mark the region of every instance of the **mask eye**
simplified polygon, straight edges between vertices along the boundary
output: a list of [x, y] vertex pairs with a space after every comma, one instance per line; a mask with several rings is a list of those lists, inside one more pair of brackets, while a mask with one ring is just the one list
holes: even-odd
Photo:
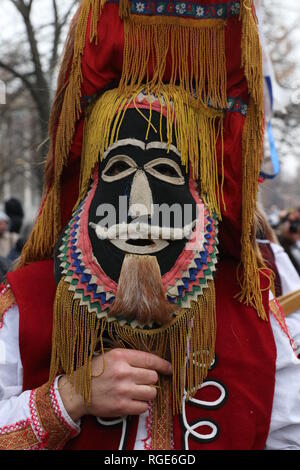
[[126, 162], [122, 161], [116, 161], [107, 169], [106, 174], [108, 176], [114, 176], [112, 177], [119, 175], [130, 168], [130, 167]]
[[146, 164], [144, 168], [146, 172], [150, 174], [156, 178], [171, 184], [178, 185], [183, 185], [185, 182], [180, 166], [174, 161], [170, 159], [164, 158], [158, 158]]
[[136, 163], [129, 157], [125, 155], [117, 155], [110, 159], [102, 172], [101, 176], [104, 181], [109, 182], [120, 180], [132, 174], [136, 171], [137, 167]]

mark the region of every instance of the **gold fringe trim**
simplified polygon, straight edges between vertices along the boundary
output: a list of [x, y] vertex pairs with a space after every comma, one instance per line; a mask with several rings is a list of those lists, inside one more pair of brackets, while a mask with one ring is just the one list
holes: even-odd
[[264, 103], [263, 80], [263, 66], [261, 45], [260, 40], [256, 17], [254, 16], [253, 1], [251, 0], [243, 0], [241, 3], [242, 37], [242, 66], [243, 66], [248, 85], [249, 92], [258, 108], [257, 111], [259, 114], [259, 119], [264, 119]]
[[252, 0], [242, 0], [241, 5], [242, 35], [242, 63], [247, 81], [250, 98], [247, 117], [245, 123], [242, 142], [243, 162], [242, 227], [242, 246], [241, 259], [243, 271], [240, 281], [242, 291], [238, 297], [240, 301], [255, 308], [260, 318], [267, 320], [267, 316], [263, 305], [260, 284], [260, 272], [264, 272], [265, 267], [260, 256], [257, 256], [258, 252], [255, 246], [255, 235], [252, 228], [255, 224], [255, 212], [257, 204], [258, 181], [263, 157], [264, 102], [263, 85], [262, 52], [256, 18], [254, 12]]
[[263, 272], [263, 264], [259, 262], [255, 245], [255, 238], [253, 241], [253, 231], [254, 217], [257, 201], [258, 179], [262, 161], [263, 129], [262, 123], [257, 116], [257, 108], [252, 97], [250, 99], [249, 108], [243, 131], [243, 181], [242, 198], [243, 202], [242, 209], [242, 242], [241, 259], [243, 268], [243, 272], [240, 281], [242, 292], [238, 297], [240, 301], [255, 308], [260, 318], [267, 320], [267, 317], [262, 300], [262, 295], [260, 285], [260, 272]]
[[29, 262], [39, 261], [42, 259], [52, 258], [59, 233], [60, 233], [60, 185], [52, 185], [52, 186], [46, 195], [43, 202], [41, 210], [29, 239], [23, 248], [20, 261], [18, 266], [23, 266]]
[[152, 429], [151, 440], [151, 450], [172, 450], [172, 439], [173, 431], [172, 427], [173, 421], [171, 399], [171, 377], [162, 377], [161, 383], [162, 393], [162, 408], [160, 411], [157, 406], [157, 402], [153, 402], [153, 413], [151, 431]]
[[[195, 20], [171, 17], [147, 17], [136, 15], [131, 15], [124, 22], [124, 32], [125, 36], [123, 68], [120, 89], [129, 96], [135, 86], [139, 86], [145, 81], [149, 86], [150, 92], [154, 94], [159, 93], [164, 80], [166, 69], [168, 52], [170, 53], [172, 64], [171, 76], [168, 82], [172, 85], [179, 84], [182, 93], [188, 92], [192, 96], [196, 95], [197, 100], [205, 104], [209, 103], [217, 109], [226, 109], [227, 101], [226, 91], [227, 81], [225, 46], [225, 22], [221, 20]], [[150, 80], [148, 67], [150, 58], [152, 62], [153, 76]]]
[[[181, 155], [182, 163], [189, 170], [190, 164], [194, 180], [200, 180], [202, 197], [212, 211], [214, 211], [221, 217], [219, 194], [219, 186], [216, 144], [218, 137], [222, 135], [223, 113], [201, 106], [196, 107], [192, 106], [190, 96], [179, 88], [171, 85], [163, 85], [157, 98], [167, 111], [167, 143], [170, 145], [175, 137], [177, 147]], [[79, 201], [84, 197], [89, 187], [91, 174], [98, 160], [111, 145], [118, 140], [118, 133], [123, 121], [127, 109], [130, 103], [136, 103], [139, 93], [144, 91], [145, 95], [150, 95], [150, 89], [145, 85], [134, 89], [133, 94], [129, 100], [116, 89], [108, 91], [95, 103], [86, 122], [85, 126], [81, 164], [81, 176]], [[158, 136], [162, 139], [161, 130], [157, 129]], [[149, 118], [148, 127], [152, 124]]]
[[[127, 18], [129, 16], [131, 8], [131, 1], [129, 0], [119, 0], [119, 15], [121, 19]], [[107, 0], [100, 0], [100, 9], [101, 13], [104, 7], [107, 2]]]
[[[206, 104], [209, 99], [210, 104], [218, 108], [226, 108], [226, 69], [225, 46], [225, 23], [221, 20], [203, 20], [195, 22], [191, 20], [166, 18], [162, 21], [159, 17], [154, 23], [152, 19], [130, 15], [130, 0], [120, 0], [120, 16], [124, 18], [125, 36], [124, 65], [120, 89], [128, 97], [147, 76], [149, 56], [153, 59], [154, 78], [149, 83], [148, 92], [161, 92], [166, 65], [166, 59], [169, 49], [173, 60], [171, 86], [179, 81], [181, 93], [189, 93], [189, 100], [195, 94]], [[46, 193], [40, 214], [31, 237], [27, 243], [18, 266], [22, 266], [31, 261], [52, 257], [54, 248], [61, 230], [60, 197], [60, 186], [63, 169], [66, 164], [74, 136], [76, 123], [81, 114], [81, 87], [83, 78], [81, 64], [85, 43], [89, 16], [91, 16], [90, 41], [98, 41], [98, 21], [106, 0], [83, 0], [72, 28], [72, 41], [73, 55], [70, 73], [67, 83], [63, 83], [59, 97], [59, 112], [50, 123], [51, 147], [51, 155], [54, 155], [54, 177], [52, 173], [52, 165], [48, 165], [47, 175]], [[207, 164], [203, 163], [202, 184], [203, 194], [207, 194], [207, 204], [220, 215], [218, 190], [214, 195], [214, 190], [218, 185], [215, 149], [215, 138], [212, 132], [212, 120], [202, 121], [209, 126], [201, 134], [207, 136], [202, 151], [204, 156], [208, 152]], [[188, 142], [194, 140], [193, 147], [196, 151], [193, 172], [199, 177], [199, 145], [193, 135]], [[53, 137], [57, 124], [57, 131], [55, 139]], [[138, 46], [141, 53], [135, 54]], [[64, 71], [69, 64], [64, 63]]]
[[[206, 377], [214, 357], [216, 330], [216, 303], [214, 282], [210, 281], [202, 296], [194, 303], [190, 309], [182, 310], [176, 318], [168, 325], [155, 330], [134, 329], [129, 326], [122, 326], [116, 321], [108, 322], [106, 318], [98, 319], [94, 313], [89, 313], [87, 306], [81, 306], [79, 300], [74, 298], [74, 293], [69, 291], [69, 285], [63, 278], [58, 285], [54, 308], [54, 316], [51, 365], [49, 385], [59, 373], [65, 373], [87, 402], [91, 401], [91, 362], [96, 348], [104, 353], [104, 336], [110, 338], [118, 348], [131, 348], [151, 352], [163, 358], [169, 359], [173, 367], [172, 385], [173, 401], [173, 414], [181, 411], [183, 395], [193, 396]], [[162, 389], [163, 380], [160, 376], [157, 400], [158, 409], [161, 410], [164, 405]]]

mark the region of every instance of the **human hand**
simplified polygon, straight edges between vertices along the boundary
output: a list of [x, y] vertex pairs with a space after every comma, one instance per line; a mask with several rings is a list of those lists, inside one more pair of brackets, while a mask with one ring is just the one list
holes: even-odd
[[61, 397], [67, 412], [75, 422], [84, 415], [91, 415], [106, 418], [111, 418], [130, 415], [139, 415], [145, 412], [148, 407], [148, 402], [155, 399], [157, 392], [155, 385], [158, 380], [158, 373], [169, 375], [172, 373], [172, 368], [170, 363], [153, 354], [140, 351], [125, 349], [113, 349], [101, 356], [95, 357], [92, 362], [92, 386], [91, 403], [87, 406], [84, 402], [82, 396], [74, 391], [66, 376], [61, 377], [59, 384]]

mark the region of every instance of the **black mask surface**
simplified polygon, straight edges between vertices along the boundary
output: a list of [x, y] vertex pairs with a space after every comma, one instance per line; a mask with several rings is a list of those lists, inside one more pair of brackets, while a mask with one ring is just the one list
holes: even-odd
[[[98, 184], [89, 212], [89, 233], [94, 255], [105, 273], [117, 283], [122, 265], [126, 253], [145, 254], [156, 255], [163, 276], [170, 270], [183, 250], [188, 239], [184, 238], [176, 240], [166, 239], [160, 234], [164, 240], [157, 240], [158, 236], [141, 239], [129, 238], [120, 243], [107, 239], [99, 239], [95, 230], [95, 225], [99, 224], [103, 227], [109, 228], [122, 223], [133, 224], [138, 220], [142, 223], [161, 228], [181, 229], [192, 224], [197, 216], [197, 210], [196, 203], [190, 191], [188, 173], [181, 163], [180, 156], [175, 143], [168, 150], [167, 145], [165, 118], [162, 118], [162, 142], [160, 136], [160, 114], [156, 112], [152, 113], [150, 130], [146, 140], [148, 122], [145, 117], [149, 118], [149, 110], [143, 110], [144, 118], [134, 109], [128, 109], [119, 133], [118, 142], [105, 152], [104, 159], [99, 163]], [[176, 239], [176, 230], [169, 236]], [[107, 206], [115, 209], [107, 212]], [[110, 211], [114, 215], [109, 216]]]

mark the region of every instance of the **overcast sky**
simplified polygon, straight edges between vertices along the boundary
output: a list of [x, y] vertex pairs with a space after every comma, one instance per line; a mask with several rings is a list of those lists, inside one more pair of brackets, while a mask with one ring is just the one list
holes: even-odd
[[[293, 76], [290, 80], [291, 86], [296, 86], [300, 90], [300, 0], [260, 0], [270, 3], [274, 9], [276, 14], [282, 23], [289, 27], [293, 25], [298, 17], [298, 26], [294, 32], [292, 38], [295, 46], [292, 52], [292, 57], [297, 64]], [[24, 28], [18, 13], [9, 0], [0, 0], [0, 57], [9, 48], [13, 49], [13, 45], [15, 42], [19, 44], [20, 40], [24, 36]], [[34, 0], [32, 16], [34, 22], [37, 27], [42, 27], [39, 39], [39, 47], [42, 53], [47, 53], [49, 46], [49, 34], [51, 34], [51, 29], [42, 26], [48, 25], [51, 21], [51, 0]], [[288, 160], [289, 164], [286, 170], [287, 174], [290, 173], [289, 177], [295, 176], [294, 167], [300, 163], [294, 160], [292, 155]], [[59, 5], [65, 12], [69, 7], [72, 0], [60, 0]], [[279, 29], [276, 33], [280, 36], [283, 32]], [[300, 98], [300, 92], [298, 94]]]

